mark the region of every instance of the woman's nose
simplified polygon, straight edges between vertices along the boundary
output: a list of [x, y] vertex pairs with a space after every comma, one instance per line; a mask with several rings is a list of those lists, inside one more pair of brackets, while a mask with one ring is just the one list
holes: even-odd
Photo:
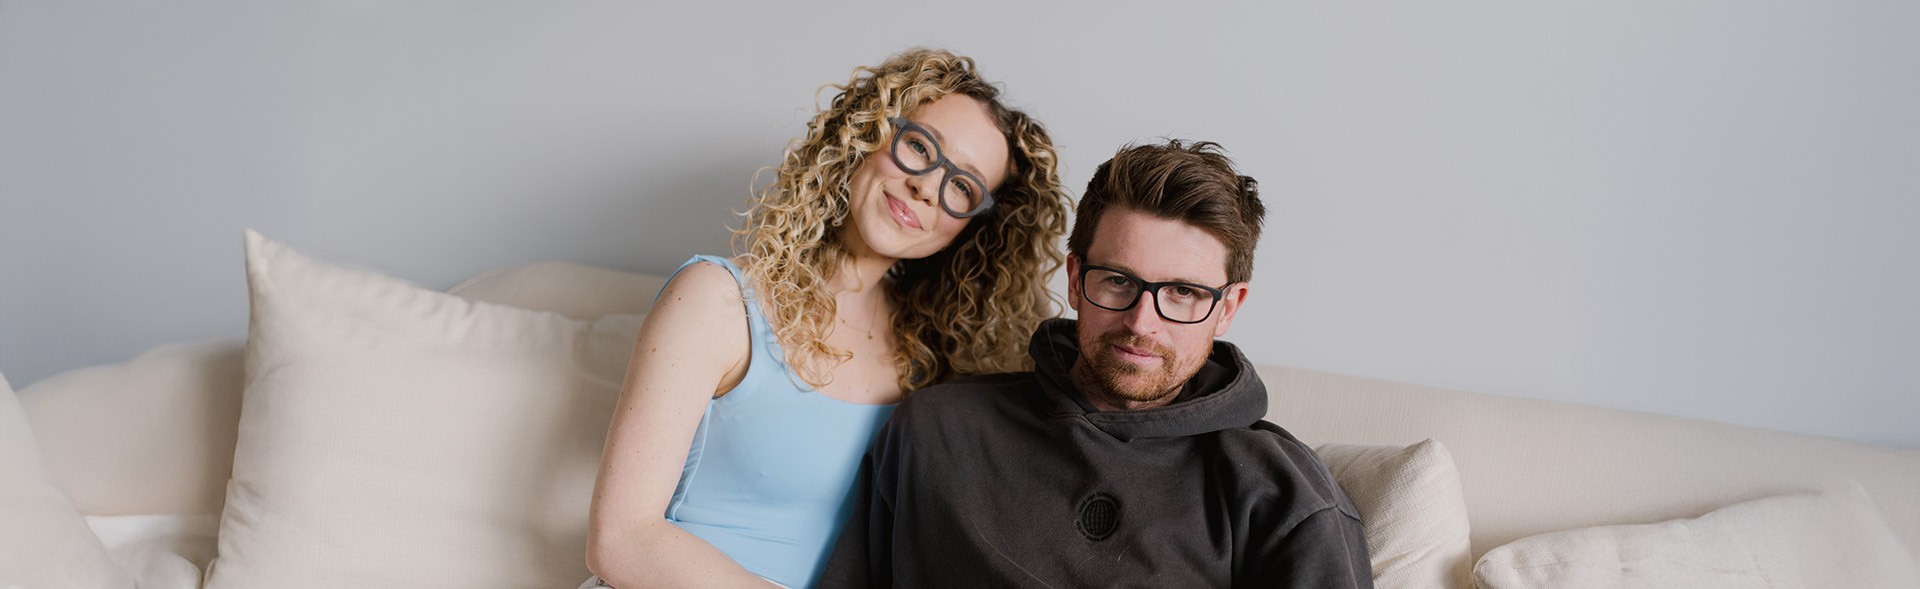
[[939, 197], [941, 171], [937, 169], [921, 175], [912, 177], [908, 181], [909, 186], [914, 190], [914, 198], [928, 205], [936, 204]]

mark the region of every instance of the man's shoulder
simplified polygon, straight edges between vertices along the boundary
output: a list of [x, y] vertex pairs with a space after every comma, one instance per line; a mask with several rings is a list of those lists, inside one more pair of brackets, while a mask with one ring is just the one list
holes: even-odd
[[[1279, 425], [1261, 419], [1246, 428], [1226, 431], [1221, 448], [1233, 454], [1234, 463], [1256, 470], [1258, 474], [1243, 472], [1241, 477], [1256, 476], [1252, 480], [1258, 484], [1271, 486], [1270, 490], [1317, 505], [1317, 509], [1334, 508], [1356, 518], [1358, 513], [1318, 454]], [[1313, 505], [1301, 505], [1310, 509], [1316, 509]]]

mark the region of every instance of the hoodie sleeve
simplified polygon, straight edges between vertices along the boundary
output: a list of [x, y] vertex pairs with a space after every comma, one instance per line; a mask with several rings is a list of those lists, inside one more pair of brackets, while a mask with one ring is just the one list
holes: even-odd
[[817, 586], [825, 588], [843, 588], [892, 587], [893, 507], [895, 470], [886, 458], [897, 455], [890, 447], [894, 422], [890, 421], [881, 430], [863, 459], [855, 482], [848, 520], [842, 529]]
[[1235, 580], [1235, 587], [1346, 588], [1372, 588], [1371, 565], [1360, 521], [1336, 507], [1330, 506], [1307, 516], [1289, 530], [1271, 529], [1266, 539], [1255, 535], [1246, 555], [1246, 568]]

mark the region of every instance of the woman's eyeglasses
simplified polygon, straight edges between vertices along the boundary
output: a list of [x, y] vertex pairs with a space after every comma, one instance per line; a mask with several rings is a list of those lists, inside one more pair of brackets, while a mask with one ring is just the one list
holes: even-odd
[[903, 117], [890, 117], [890, 121], [896, 129], [890, 148], [891, 157], [902, 170], [916, 176], [925, 175], [941, 168], [945, 169], [938, 198], [941, 207], [949, 214], [957, 218], [969, 218], [985, 212], [993, 206], [994, 202], [983, 181], [973, 174], [957, 166], [943, 154], [939, 145], [929, 130]]

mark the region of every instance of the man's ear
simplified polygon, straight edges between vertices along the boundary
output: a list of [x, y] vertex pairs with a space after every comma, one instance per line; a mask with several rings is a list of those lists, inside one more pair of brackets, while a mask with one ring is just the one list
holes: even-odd
[[1242, 282], [1229, 286], [1225, 291], [1219, 304], [1220, 308], [1215, 311], [1220, 317], [1214, 328], [1213, 337], [1220, 337], [1226, 334], [1241, 305], [1246, 299], [1250, 291], [1250, 284]]
[[1081, 261], [1076, 255], [1070, 253], [1066, 259], [1066, 269], [1068, 276], [1068, 306], [1076, 312], [1076, 314], [1080, 312], [1080, 302], [1083, 298], [1080, 294], [1080, 274], [1079, 270]]

